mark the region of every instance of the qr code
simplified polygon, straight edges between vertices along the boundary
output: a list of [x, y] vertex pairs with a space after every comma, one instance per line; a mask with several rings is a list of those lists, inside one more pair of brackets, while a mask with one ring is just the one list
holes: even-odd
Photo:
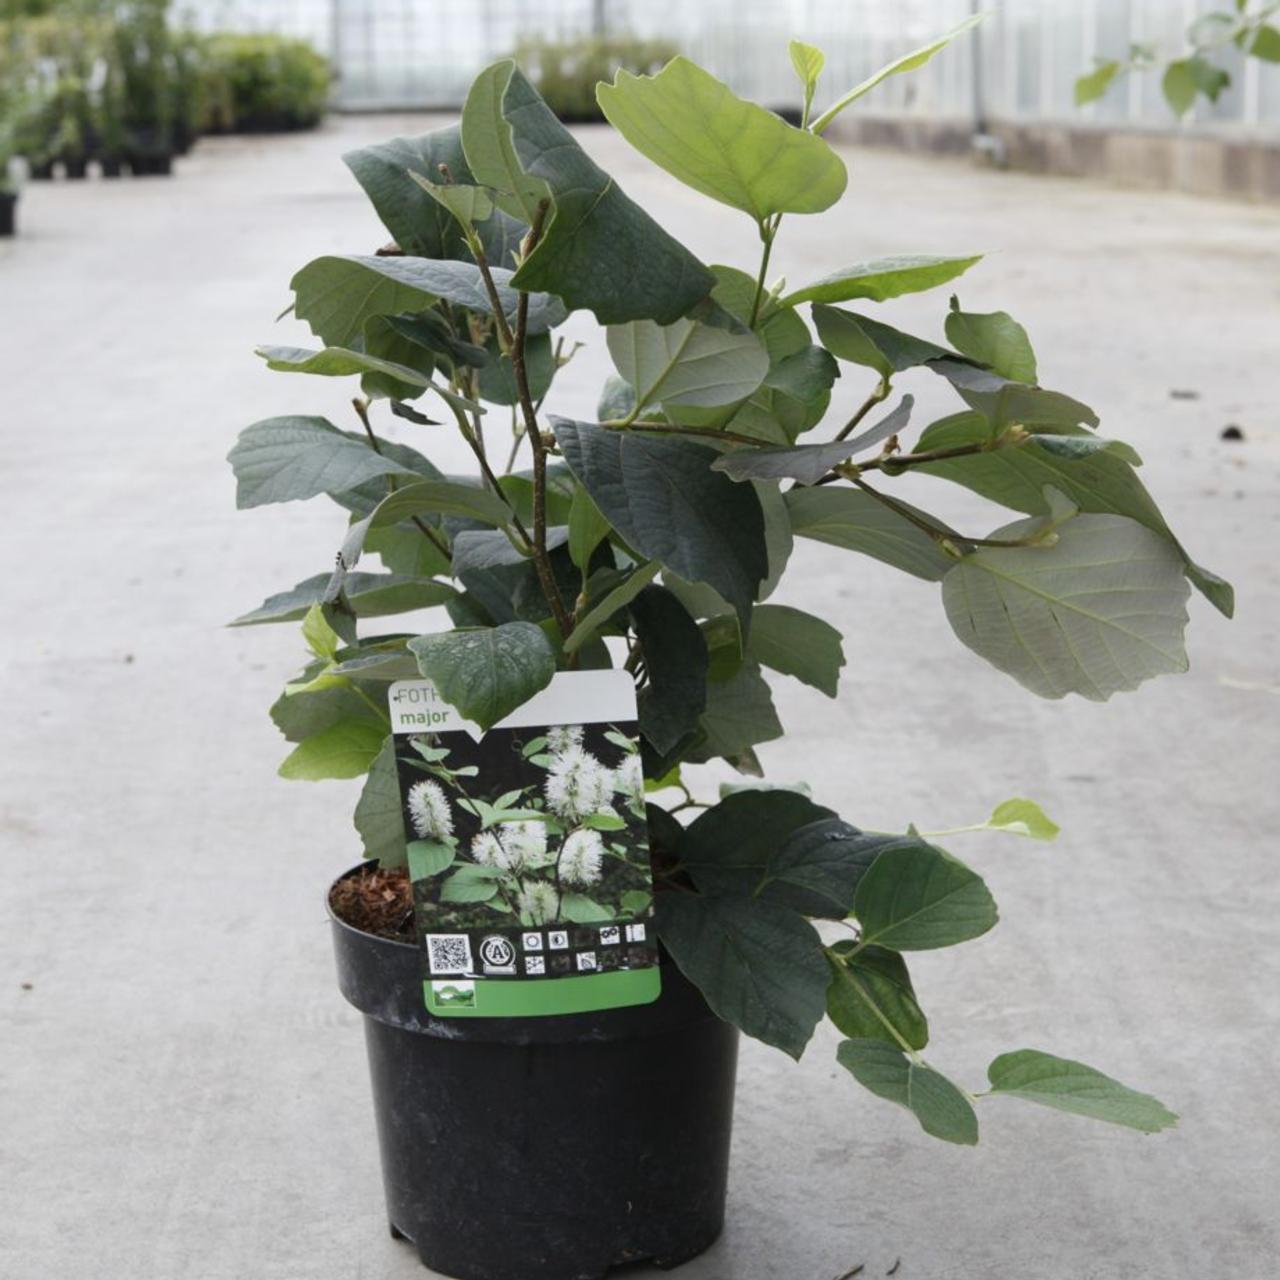
[[472, 969], [472, 960], [469, 936], [465, 935], [448, 935], [438, 934], [426, 936], [429, 970], [434, 975], [458, 975], [470, 973]]

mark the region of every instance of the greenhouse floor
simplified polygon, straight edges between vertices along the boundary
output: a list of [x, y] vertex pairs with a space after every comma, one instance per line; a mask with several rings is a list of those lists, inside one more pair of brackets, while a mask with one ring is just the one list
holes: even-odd
[[[691, 1280], [830, 1280], [843, 1274], [918, 1280], [1083, 1280], [1271, 1277], [1280, 1263], [1275, 1055], [1280, 986], [1277, 765], [1280, 761], [1280, 433], [1276, 385], [1280, 316], [1280, 210], [980, 171], [961, 164], [850, 150], [850, 194], [835, 212], [785, 221], [774, 263], [796, 285], [849, 262], [898, 252], [990, 252], [957, 288], [969, 310], [1008, 309], [1030, 329], [1045, 383], [1083, 398], [1146, 458], [1145, 477], [1196, 558], [1236, 581], [1240, 616], [1231, 626], [1194, 597], [1190, 673], [1099, 705], [1036, 702], [953, 639], [933, 587], [826, 545], [800, 545], [783, 600], [821, 611], [844, 630], [849, 663], [838, 703], [780, 677], [776, 697], [792, 739], [760, 751], [766, 765], [863, 826], [939, 829], [975, 822], [1010, 795], [1034, 796], [1064, 828], [1055, 846], [970, 834], [949, 843], [989, 878], [1004, 922], [979, 942], [912, 962], [933, 1032], [930, 1060], [975, 1090], [997, 1051], [1035, 1046], [1087, 1061], [1159, 1096], [1183, 1116], [1180, 1130], [1148, 1138], [1017, 1103], [983, 1102], [977, 1150], [934, 1143], [902, 1111], [865, 1095], [838, 1067], [825, 1029], [799, 1065], [755, 1043], [743, 1047], [727, 1231], [719, 1245], [679, 1273]], [[339, 119], [312, 136], [207, 140], [166, 180], [31, 185], [21, 198], [21, 239], [0, 245], [0, 372], [8, 544], [0, 802], [5, 927], [0, 936], [0, 1274], [7, 1280], [407, 1280], [425, 1273], [386, 1229], [358, 1016], [337, 995], [322, 897], [327, 878], [356, 860], [350, 784], [288, 784], [274, 776], [283, 746], [264, 711], [302, 655], [294, 629], [222, 630], [226, 620], [330, 563], [344, 520], [329, 503], [236, 514], [226, 453], [241, 426], [276, 413], [318, 413], [351, 427], [348, 383], [275, 376], [252, 355], [255, 342], [308, 342], [295, 321], [278, 322], [294, 269], [320, 253], [370, 252], [387, 239], [338, 157], [347, 147], [429, 127], [422, 118]], [[758, 244], [748, 220], [674, 184], [600, 129], [582, 139], [631, 193], [708, 260], [754, 265]], [[590, 417], [606, 355], [583, 317], [570, 330], [591, 343], [564, 372], [553, 406]], [[961, 491], [920, 476], [901, 490], [971, 530], [986, 518]], [[887, 304], [890, 321], [940, 337], [946, 293]], [[942, 388], [919, 375], [917, 422], [950, 410]], [[461, 468], [463, 455], [440, 427], [435, 461]], [[854, 404], [870, 386], [847, 369], [838, 403]]]

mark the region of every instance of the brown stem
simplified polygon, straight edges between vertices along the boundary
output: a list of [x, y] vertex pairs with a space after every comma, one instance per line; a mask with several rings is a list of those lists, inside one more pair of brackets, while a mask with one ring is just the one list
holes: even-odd
[[711, 427], [706, 428], [641, 421], [635, 421], [624, 425], [620, 422], [606, 422], [599, 424], [609, 430], [634, 431], [656, 434], [680, 435], [701, 437], [760, 447], [772, 447], [768, 441], [723, 429]]
[[961, 543], [972, 546], [1003, 547], [1021, 547], [1031, 545], [1040, 537], [1042, 530], [1024, 539], [994, 539], [975, 537], [954, 533], [934, 523], [905, 505], [854, 477], [851, 482], [864, 492], [896, 513], [939, 543]]
[[880, 383], [848, 422], [834, 438], [836, 440], [846, 439], [856, 428], [873, 407], [887, 398], [891, 389], [888, 379], [882, 378]]
[[[367, 409], [367, 402], [357, 397], [352, 403], [364, 429], [370, 445], [379, 456], [384, 456], [380, 443], [371, 427]], [[447, 561], [451, 559], [451, 551], [448, 545], [439, 534], [417, 516], [412, 516], [411, 521], [418, 529], [435, 547]], [[392, 475], [387, 476], [389, 492], [395, 493], [397, 486], [396, 476]]]
[[[852, 464], [860, 473], [879, 470], [888, 475], [894, 475], [913, 466], [992, 451], [1014, 441], [1001, 438], [994, 441], [972, 443], [916, 453], [889, 455], [864, 462]], [[833, 483], [845, 477], [836, 470], [822, 477], [814, 483], [821, 485]]]
[[[525, 359], [529, 297], [527, 292], [521, 291], [518, 298], [515, 333], [507, 331], [509, 353], [525, 428], [533, 454], [533, 557], [541, 588], [562, 636], [567, 639], [572, 631], [572, 620], [559, 593], [547, 548], [546, 491], [547, 449], [537, 422], [537, 411], [530, 390]], [[540, 240], [549, 206], [549, 200], [543, 200], [539, 204], [522, 246], [522, 256], [528, 258]], [[496, 295], [487, 265], [476, 259], [494, 300]], [[505, 319], [498, 309], [500, 334], [507, 328]]]

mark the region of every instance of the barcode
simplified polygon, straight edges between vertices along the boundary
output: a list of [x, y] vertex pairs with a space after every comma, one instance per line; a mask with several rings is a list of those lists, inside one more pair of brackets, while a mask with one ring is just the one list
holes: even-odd
[[458, 975], [467, 974], [472, 971], [472, 961], [469, 937], [464, 934], [452, 935], [436, 934], [426, 936], [429, 969], [432, 975]]

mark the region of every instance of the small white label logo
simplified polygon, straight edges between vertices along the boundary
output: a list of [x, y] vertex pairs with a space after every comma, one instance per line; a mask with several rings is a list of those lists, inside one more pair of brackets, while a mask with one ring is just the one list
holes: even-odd
[[478, 950], [485, 972], [514, 973], [516, 954], [515, 949], [509, 940], [500, 935], [491, 935], [483, 940]]
[[646, 938], [646, 926], [643, 924], [631, 924], [626, 926], [626, 938], [628, 942], [643, 942]]
[[576, 957], [576, 963], [579, 971], [587, 972], [596, 971], [598, 968], [597, 958], [595, 952], [579, 952]]
[[599, 936], [602, 945], [615, 945], [621, 942], [621, 931], [619, 927], [615, 926], [607, 926], [601, 928]]
[[545, 973], [545, 958], [539, 955], [525, 956], [524, 965], [526, 973], [532, 975], [540, 975]]
[[551, 949], [567, 949], [569, 944], [567, 931], [551, 931], [548, 935], [548, 944]]

